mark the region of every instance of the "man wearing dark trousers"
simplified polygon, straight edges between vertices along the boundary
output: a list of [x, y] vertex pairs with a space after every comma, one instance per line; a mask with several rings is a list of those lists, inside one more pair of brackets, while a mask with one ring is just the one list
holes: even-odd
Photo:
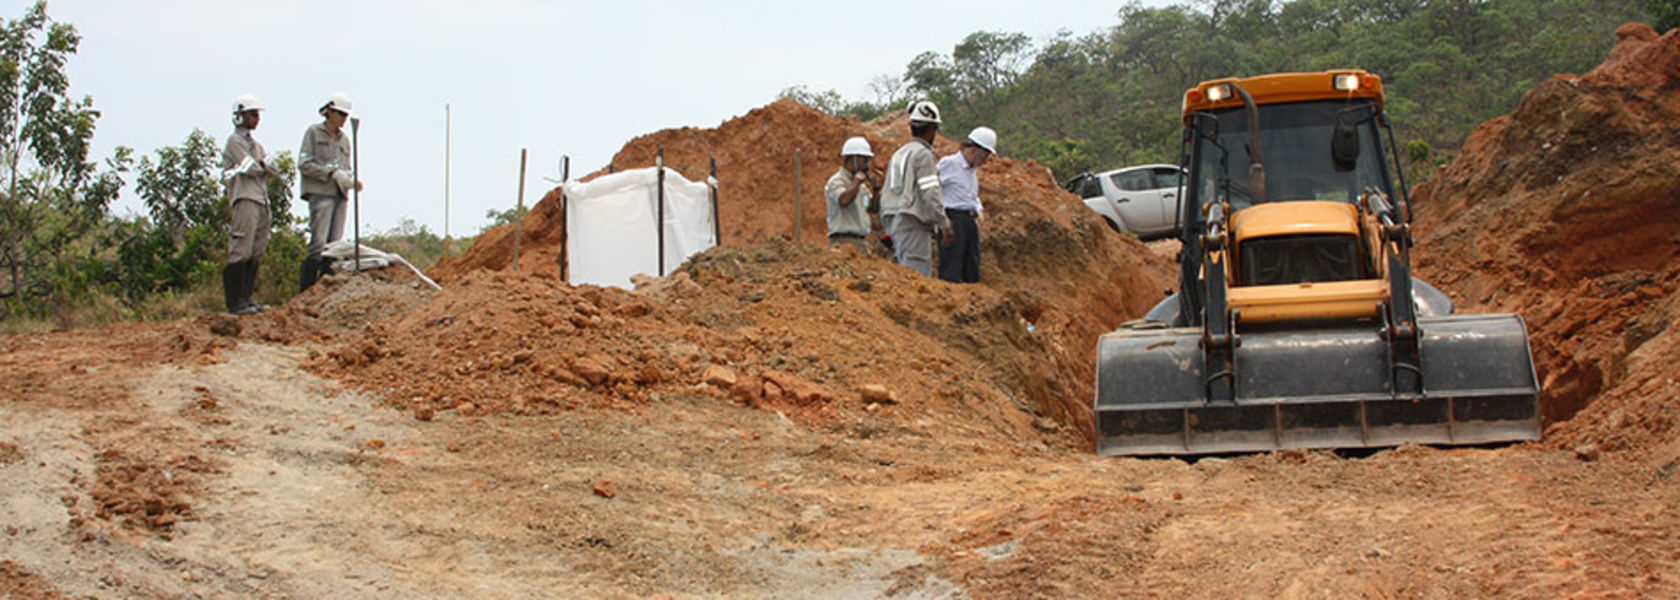
[[251, 134], [259, 124], [263, 108], [253, 95], [245, 94], [236, 98], [233, 109], [233, 118], [236, 128], [225, 144], [222, 156], [222, 178], [227, 188], [231, 214], [228, 263], [221, 272], [227, 311], [238, 316], [258, 313], [264, 307], [252, 300], [260, 262], [266, 250], [272, 220], [267, 195], [267, 177], [279, 177], [279, 172], [261, 144]]
[[942, 280], [960, 283], [977, 283], [980, 279], [980, 247], [978, 222], [983, 219], [983, 208], [979, 196], [977, 170], [986, 164], [995, 152], [997, 141], [995, 132], [988, 127], [978, 127], [971, 132], [958, 152], [945, 157], [938, 162], [937, 167], [945, 212], [950, 221], [953, 235], [941, 245], [939, 255], [939, 276]]

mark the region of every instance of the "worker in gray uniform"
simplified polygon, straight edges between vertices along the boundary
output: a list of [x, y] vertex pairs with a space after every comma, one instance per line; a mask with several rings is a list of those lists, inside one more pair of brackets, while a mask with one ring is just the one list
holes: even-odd
[[345, 94], [335, 92], [319, 110], [324, 121], [308, 126], [303, 137], [298, 156], [302, 195], [309, 207], [309, 240], [300, 273], [300, 292], [312, 286], [330, 268], [330, 260], [323, 256], [326, 245], [342, 238], [346, 218], [347, 200], [353, 190], [362, 190], [362, 181], [352, 179], [351, 149], [349, 137], [343, 133], [343, 127], [351, 112], [351, 102]]
[[222, 156], [222, 180], [226, 186], [231, 213], [228, 260], [221, 274], [227, 311], [238, 316], [254, 314], [265, 308], [252, 299], [261, 261], [269, 239], [272, 217], [268, 203], [267, 178], [281, 175], [274, 163], [251, 134], [260, 122], [262, 107], [256, 97], [250, 94], [242, 94], [235, 99], [233, 110], [234, 133], [227, 139]]
[[932, 274], [932, 241], [935, 233], [942, 234], [942, 244], [952, 244], [951, 226], [943, 205], [941, 187], [932, 143], [936, 137], [941, 121], [938, 109], [931, 101], [916, 101], [910, 105], [910, 123], [912, 138], [897, 150], [890, 160], [882, 193], [882, 212], [884, 221], [890, 219], [890, 231], [898, 264], [910, 267], [925, 276]]
[[847, 139], [843, 144], [841, 154], [843, 163], [827, 182], [824, 189], [827, 211], [828, 241], [830, 245], [850, 245], [868, 253], [867, 240], [871, 230], [868, 208], [872, 201], [872, 190], [878, 190], [880, 185], [878, 172], [871, 168], [872, 151], [867, 140], [860, 136]]

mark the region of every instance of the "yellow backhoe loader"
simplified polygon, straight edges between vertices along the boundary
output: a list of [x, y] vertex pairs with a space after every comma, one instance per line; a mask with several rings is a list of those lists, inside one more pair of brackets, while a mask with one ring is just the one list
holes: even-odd
[[1187, 91], [1183, 100], [1183, 176], [1179, 193], [1180, 288], [1141, 319], [1099, 338], [1094, 446], [1103, 455], [1185, 455], [1306, 448], [1366, 448], [1413, 444], [1465, 445], [1539, 439], [1538, 390], [1525, 323], [1515, 314], [1454, 315], [1448, 297], [1410, 274], [1410, 212], [1380, 78], [1358, 69], [1211, 80]]

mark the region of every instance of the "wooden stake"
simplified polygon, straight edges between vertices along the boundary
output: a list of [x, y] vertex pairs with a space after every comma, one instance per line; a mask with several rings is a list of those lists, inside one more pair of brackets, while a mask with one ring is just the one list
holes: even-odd
[[521, 149], [519, 181], [516, 210], [514, 214], [515, 233], [513, 261], [513, 272], [518, 273], [522, 233], [523, 199], [525, 181], [527, 157], [527, 149]]

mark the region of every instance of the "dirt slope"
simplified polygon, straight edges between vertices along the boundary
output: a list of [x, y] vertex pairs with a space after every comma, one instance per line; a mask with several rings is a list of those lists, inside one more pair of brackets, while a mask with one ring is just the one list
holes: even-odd
[[[1672, 597], [1680, 593], [1680, 467], [1582, 459], [1572, 452], [1520, 447], [1492, 450], [1397, 449], [1361, 459], [1302, 452], [1197, 461], [1109, 459], [1002, 435], [1007, 426], [898, 423], [894, 404], [817, 426], [693, 390], [538, 414], [393, 411], [390, 400], [314, 377], [301, 366], [312, 352], [355, 344], [366, 320], [324, 309], [342, 295], [393, 298], [425, 293], [411, 286], [363, 282], [330, 286], [315, 300], [244, 320], [236, 335], [213, 319], [0, 339], [0, 377], [30, 383], [24, 396], [0, 398], [0, 595], [13, 598], [539, 598], [1033, 598], [1161, 596], [1191, 598]], [[325, 341], [287, 345], [266, 338]]]
[[[983, 285], [955, 286], [884, 273], [893, 268], [878, 259], [861, 259], [849, 268], [892, 280], [855, 299], [886, 308], [896, 297], [938, 296], [947, 302], [914, 301], [905, 308], [918, 322], [958, 322], [948, 327], [918, 326], [918, 333], [940, 339], [952, 350], [983, 358], [989, 349], [967, 337], [1018, 339], [1028, 327], [1042, 340], [1033, 359], [1003, 367], [1009, 377], [1004, 394], [1020, 396], [1033, 411], [1081, 431], [1089, 431], [1096, 337], [1126, 320], [1144, 314], [1172, 284], [1173, 264], [1134, 239], [1112, 232], [1074, 196], [1060, 189], [1045, 168], [1004, 156], [981, 170], [981, 193], [989, 213], [982, 230]], [[838, 166], [837, 150], [847, 137], [860, 134], [870, 139], [882, 169], [894, 149], [909, 139], [906, 122], [868, 124], [832, 117], [788, 99], [752, 110], [713, 129], [686, 128], [663, 131], [633, 139], [612, 160], [617, 169], [652, 166], [661, 147], [667, 164], [694, 179], [703, 179], [710, 160], [716, 158], [724, 245], [743, 248], [794, 233], [794, 155], [800, 155], [801, 241], [820, 245], [825, 236], [821, 187]], [[522, 222], [520, 273], [539, 277], [556, 278], [559, 240], [559, 194], [551, 191]], [[513, 226], [488, 231], [460, 258], [440, 262], [430, 274], [447, 284], [486, 271], [505, 271], [511, 263]], [[833, 329], [817, 324], [776, 321], [785, 317], [755, 311], [754, 319], [773, 329], [824, 340]], [[778, 267], [762, 261], [744, 261], [758, 280], [768, 281]], [[902, 327], [867, 329], [867, 334], [884, 342], [901, 335]], [[773, 252], [789, 254], [786, 260], [806, 260], [819, 255], [779, 245]], [[973, 306], [993, 307], [989, 317], [976, 322], [966, 315]], [[941, 155], [956, 151], [956, 144], [942, 137], [936, 147]], [[819, 260], [786, 272], [827, 269]], [[918, 379], [914, 373], [888, 374], [886, 380]], [[709, 280], [696, 274], [693, 281], [709, 288]]]
[[1628, 24], [1617, 30], [1620, 41], [1606, 62], [1581, 76], [1558, 75], [1528, 93], [1513, 114], [1489, 121], [1471, 134], [1458, 160], [1416, 190], [1419, 271], [1451, 293], [1465, 311], [1518, 311], [1529, 324], [1550, 443], [1571, 447], [1590, 443], [1608, 450], [1656, 450], [1666, 460], [1677, 456], [1675, 424], [1680, 412], [1680, 388], [1674, 383], [1676, 338], [1674, 293], [1680, 283], [1680, 142], [1680, 30], [1659, 37], [1648, 25]]

